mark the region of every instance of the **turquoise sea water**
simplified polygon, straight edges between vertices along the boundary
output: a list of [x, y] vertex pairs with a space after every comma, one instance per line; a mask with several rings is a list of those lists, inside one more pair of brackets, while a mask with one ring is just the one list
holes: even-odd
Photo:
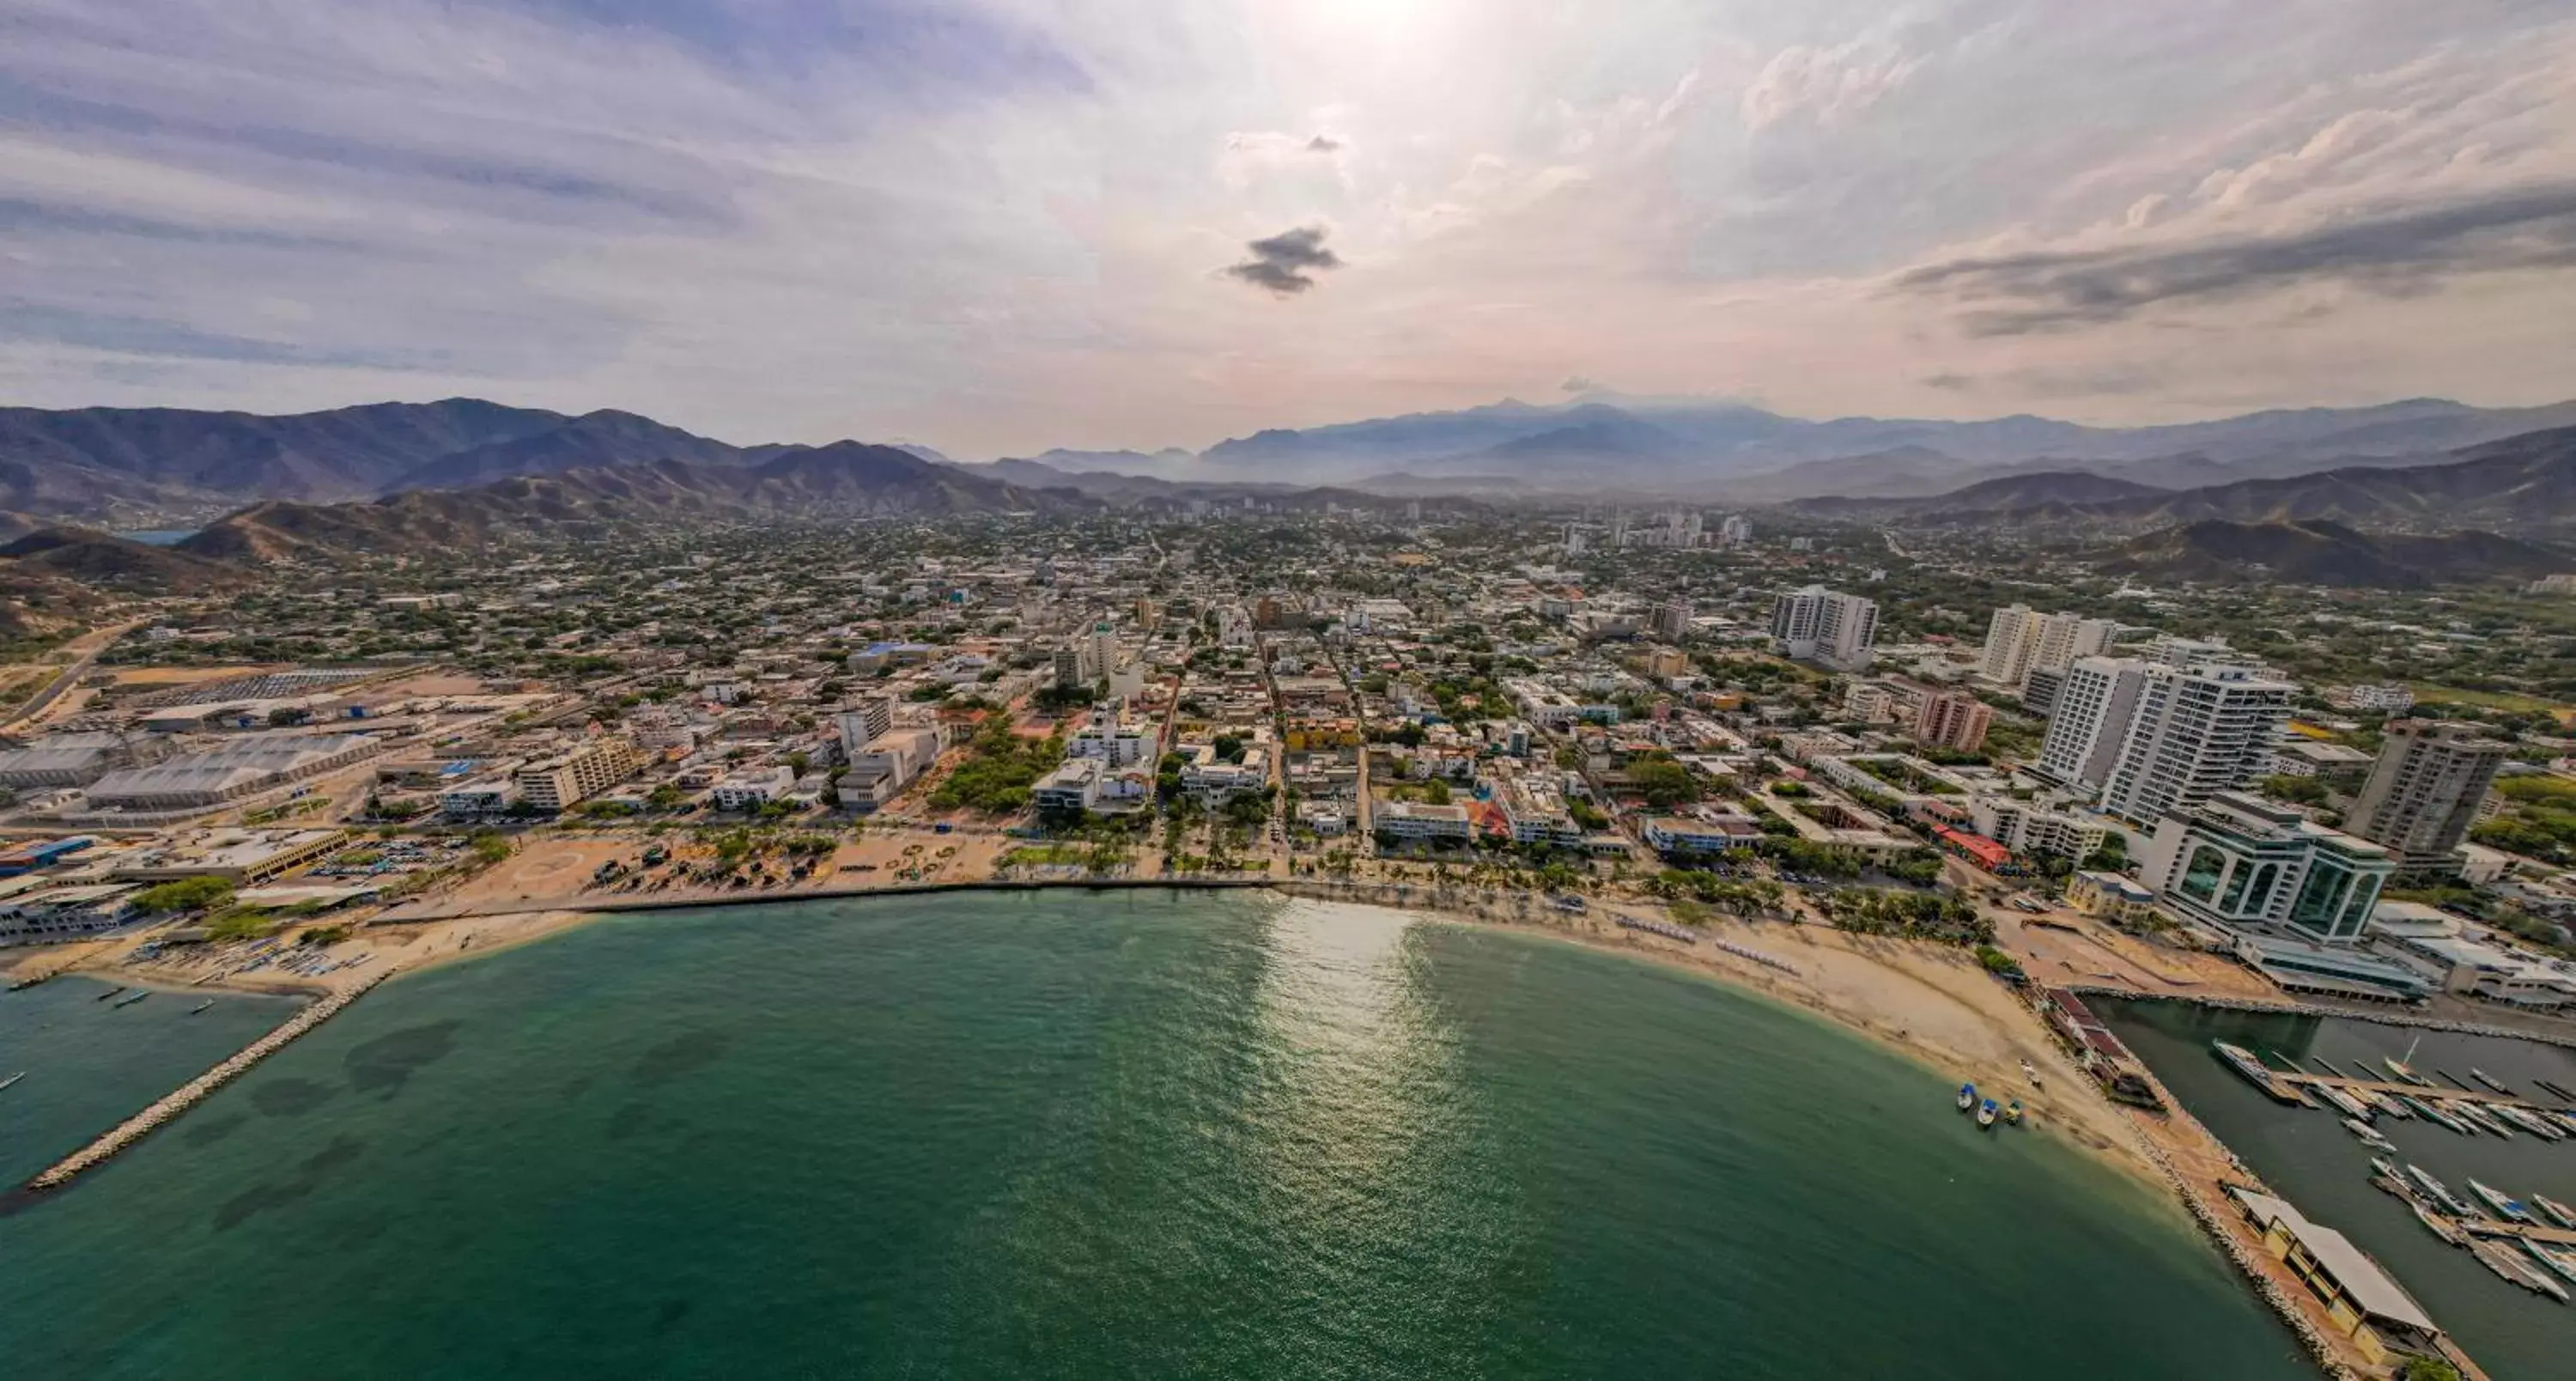
[[[2309, 1064], [2319, 1056], [2346, 1070], [2376, 1062], [2414, 1050], [2412, 1066], [2424, 1072], [2440, 1069], [2467, 1080], [2477, 1068], [2528, 1094], [2539, 1095], [2534, 1075], [2576, 1089], [2576, 1051], [2537, 1043], [2412, 1029], [2345, 1019], [2236, 1013], [2176, 1004], [2102, 1002], [2096, 1009], [2200, 1119], [2266, 1181], [2313, 1219], [2344, 1233], [2383, 1264], [2481, 1366], [2498, 1378], [2576, 1377], [2576, 1310], [2501, 1281], [2463, 1250], [2449, 1247], [2425, 1229], [2397, 1199], [2369, 1187], [2371, 1153], [2342, 1129], [2337, 1114], [2278, 1107], [2212, 1055], [2209, 1043], [2220, 1039]], [[2470, 1177], [2510, 1194], [2538, 1193], [2576, 1204], [2576, 1140], [2548, 1143], [2529, 1135], [2465, 1137], [2419, 1120], [2377, 1119], [2376, 1126], [2399, 1148], [2398, 1161], [2420, 1165], [2466, 1199]]]
[[2295, 1346], [2169, 1205], [2038, 1134], [1979, 1134], [1951, 1109], [1947, 1082], [1821, 1024], [1689, 976], [1541, 940], [1424, 923], [1394, 912], [1227, 894], [959, 895], [632, 916], [388, 985], [75, 1189], [0, 1220], [0, 1323], [12, 1375], [104, 1377], [606, 1376], [1173, 1377], [2302, 1377]]

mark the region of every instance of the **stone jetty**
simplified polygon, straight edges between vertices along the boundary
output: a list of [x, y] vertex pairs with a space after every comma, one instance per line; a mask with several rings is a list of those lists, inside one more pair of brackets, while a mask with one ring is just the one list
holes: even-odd
[[59, 1189], [87, 1170], [101, 1164], [182, 1113], [271, 1054], [330, 1019], [398, 970], [389, 968], [317, 1000], [256, 1041], [165, 1096], [27, 1182], [28, 1191]]

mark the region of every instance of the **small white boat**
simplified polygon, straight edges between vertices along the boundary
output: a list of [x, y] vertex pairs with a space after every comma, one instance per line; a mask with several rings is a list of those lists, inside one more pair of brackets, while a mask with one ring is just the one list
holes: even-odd
[[2388, 1139], [2368, 1124], [2357, 1119], [2348, 1117], [2342, 1120], [2343, 1127], [2356, 1138], [2372, 1149], [2382, 1151], [2394, 1151], [2394, 1146]]
[[2511, 1221], [2529, 1223], [2533, 1221], [2533, 1216], [2525, 1206], [2503, 1193], [2472, 1178], [2465, 1181], [2471, 1191], [2497, 1211], [2500, 1216]]
[[4, 1080], [0, 1080], [0, 1090], [5, 1090], [21, 1080], [25, 1077], [26, 1072], [22, 1071], [11, 1075]]

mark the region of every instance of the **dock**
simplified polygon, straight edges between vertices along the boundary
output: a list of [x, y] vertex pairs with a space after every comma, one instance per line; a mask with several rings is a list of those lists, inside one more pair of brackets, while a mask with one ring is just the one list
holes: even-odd
[[138, 1142], [256, 1064], [339, 1013], [398, 970], [389, 968], [322, 998], [296, 1012], [278, 1027], [26, 1182], [22, 1191], [37, 1192], [55, 1190]]
[[2360, 1090], [2379, 1095], [2404, 1095], [2421, 1099], [2429, 1097], [2451, 1102], [2512, 1106], [2551, 1113], [2563, 1111], [2529, 1099], [2477, 1089], [2454, 1089], [2435, 1084], [2412, 1084], [2401, 1081], [2347, 1078], [2275, 1070], [2272, 1076], [2284, 1084], [2294, 1087], [2331, 1087], [2341, 1090]]

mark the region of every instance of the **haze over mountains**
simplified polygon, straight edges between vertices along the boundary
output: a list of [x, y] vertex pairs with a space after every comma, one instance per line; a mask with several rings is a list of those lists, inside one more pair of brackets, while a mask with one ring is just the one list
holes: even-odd
[[[1109, 477], [1237, 487], [1336, 484], [1386, 494], [1574, 494], [1761, 504], [1813, 497], [1917, 498], [2022, 475], [2088, 473], [2171, 491], [2331, 469], [2420, 463], [2457, 448], [2576, 422], [2576, 404], [2489, 410], [2428, 398], [2365, 408], [2287, 410], [2177, 426], [2110, 430], [2025, 415], [1977, 421], [1790, 418], [1730, 402], [1603, 397], [1550, 406], [1516, 403], [1257, 434], [1220, 443], [1204, 453], [1052, 450], [1030, 459], [961, 466], [917, 443], [891, 447], [925, 461], [1032, 487], [1110, 488]], [[162, 409], [0, 410], [0, 509], [119, 525], [165, 516], [205, 517], [258, 500], [328, 502], [666, 461], [716, 468], [750, 466], [811, 447], [731, 444], [613, 409], [574, 416], [465, 398], [424, 404], [383, 403], [286, 416]]]
[[[2218, 422], [2120, 431], [2021, 416], [1977, 422], [1790, 419], [1742, 406], [1651, 400], [1491, 407], [1262, 434], [1190, 453], [1067, 451], [969, 465], [917, 444], [732, 445], [622, 411], [570, 415], [456, 398], [279, 417], [160, 409], [0, 410], [0, 540], [21, 539], [0, 558], [23, 577], [139, 592], [221, 582], [213, 567], [346, 553], [403, 554], [525, 536], [598, 536], [619, 525], [1232, 506], [1247, 498], [1298, 510], [1407, 497], [1619, 501], [1780, 502], [1813, 517], [1894, 525], [2004, 527], [2112, 544], [2155, 533], [2109, 554], [2120, 569], [2189, 580], [2315, 572], [2324, 583], [2508, 578], [2562, 568], [2549, 541], [2576, 532], [2576, 405], [2484, 410], [2439, 400], [2254, 414]], [[202, 528], [166, 560], [93, 530], [167, 525]], [[2421, 539], [2467, 529], [2468, 549], [2386, 545], [2389, 533]], [[1320, 472], [1369, 471], [1345, 487], [1314, 482]]]

